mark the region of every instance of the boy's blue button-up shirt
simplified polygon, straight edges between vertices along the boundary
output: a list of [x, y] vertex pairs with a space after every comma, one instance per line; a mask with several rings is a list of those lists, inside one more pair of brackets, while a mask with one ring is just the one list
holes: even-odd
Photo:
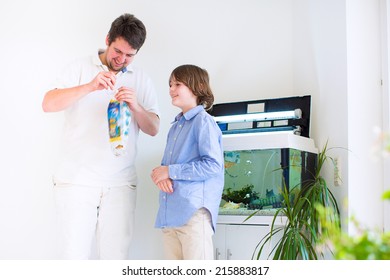
[[170, 194], [160, 191], [159, 201], [160, 205], [156, 221], [155, 226], [159, 228], [170, 227], [177, 227], [185, 225], [195, 212], [199, 209], [204, 207], [210, 211], [212, 222], [215, 231], [216, 222], [224, 184], [224, 165], [222, 139], [222, 134], [220, 129], [211, 115], [206, 112], [202, 105], [200, 105], [183, 114], [177, 115], [168, 134], [166, 146], [162, 161], [162, 165], [169, 166], [169, 176], [173, 181], [173, 193]]

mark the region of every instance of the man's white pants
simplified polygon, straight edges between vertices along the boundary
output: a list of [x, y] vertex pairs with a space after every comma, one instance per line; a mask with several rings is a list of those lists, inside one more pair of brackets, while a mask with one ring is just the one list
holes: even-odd
[[91, 255], [92, 241], [96, 239], [96, 248], [99, 259], [127, 259], [133, 231], [135, 206], [136, 202], [136, 186], [98, 187], [84, 186], [68, 184], [55, 183], [54, 190], [57, 211], [60, 224], [60, 230], [61, 236], [60, 240], [64, 259], [89, 259]]

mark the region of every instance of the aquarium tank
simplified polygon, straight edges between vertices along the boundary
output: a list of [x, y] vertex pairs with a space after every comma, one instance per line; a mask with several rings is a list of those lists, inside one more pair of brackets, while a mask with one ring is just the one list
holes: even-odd
[[282, 207], [283, 202], [280, 194], [285, 185], [290, 191], [292, 197], [299, 192], [303, 183], [309, 179], [313, 178], [318, 151], [310, 137], [310, 121], [311, 95], [305, 95], [271, 99], [253, 100], [237, 102], [215, 104], [210, 112], [223, 134], [225, 174], [225, 181], [220, 210], [220, 214], [233, 215], [246, 215], [251, 214], [255, 211], [258, 215], [273, 215], [276, 209]]
[[220, 214], [246, 215], [256, 210], [261, 214], [272, 214], [274, 210], [282, 206], [282, 197], [280, 193], [284, 184], [291, 192], [293, 196], [300, 191], [302, 182], [311, 178], [314, 173], [314, 168], [316, 160], [316, 154], [307, 151], [303, 151], [292, 148], [275, 148], [271, 149], [224, 150], [225, 179], [224, 188], [220, 210]]

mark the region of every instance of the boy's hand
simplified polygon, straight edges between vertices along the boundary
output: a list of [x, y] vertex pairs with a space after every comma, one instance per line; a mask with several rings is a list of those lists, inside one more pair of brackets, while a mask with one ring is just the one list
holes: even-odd
[[170, 179], [165, 179], [167, 180], [163, 180], [158, 183], [157, 182], [157, 187], [162, 191], [168, 193], [173, 193], [173, 187], [172, 180]]

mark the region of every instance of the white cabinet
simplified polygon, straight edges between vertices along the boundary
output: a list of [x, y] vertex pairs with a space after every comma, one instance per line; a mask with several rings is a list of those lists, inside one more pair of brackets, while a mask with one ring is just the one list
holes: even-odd
[[[270, 230], [272, 221], [272, 217], [260, 217], [257, 223], [237, 223], [237, 217], [233, 217], [233, 221], [228, 219], [223, 219], [227, 217], [222, 217], [222, 221], [218, 222], [215, 234], [213, 238], [214, 246], [214, 259], [235, 260], [251, 260], [255, 251], [254, 259], [257, 259], [258, 247], [256, 251], [256, 246], [260, 241]], [[271, 243], [267, 244], [260, 257], [260, 259], [267, 259], [270, 250], [279, 238], [274, 236]]]
[[219, 224], [217, 227], [216, 233], [214, 237], [215, 259], [247, 260], [252, 259], [253, 252], [255, 251], [257, 245], [263, 236], [265, 236], [269, 231], [270, 227], [266, 225], [224, 225]]

